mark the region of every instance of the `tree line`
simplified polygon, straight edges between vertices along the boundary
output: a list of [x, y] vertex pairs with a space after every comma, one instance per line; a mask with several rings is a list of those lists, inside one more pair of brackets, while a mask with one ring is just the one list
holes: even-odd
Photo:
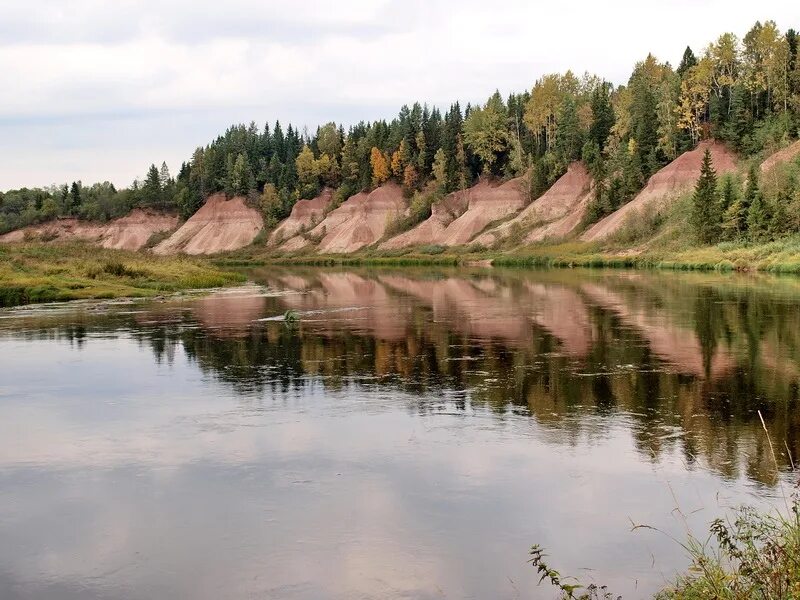
[[800, 69], [797, 58], [798, 34], [791, 28], [783, 34], [773, 21], [758, 22], [741, 38], [726, 32], [697, 54], [688, 46], [676, 68], [650, 55], [636, 63], [626, 84], [617, 86], [592, 74], [545, 74], [528, 91], [503, 97], [496, 91], [484, 103], [461, 105], [458, 101], [445, 110], [417, 103], [402, 107], [394, 119], [355, 123], [347, 129], [331, 121], [311, 132], [277, 122], [260, 127], [255, 123], [235, 125], [205, 147], [198, 147], [173, 179], [166, 168], [152, 165], [144, 179], [121, 191], [106, 183], [84, 186], [79, 182], [54, 188], [13, 190], [0, 195], [0, 231], [55, 217], [69, 215], [102, 220], [121, 215], [136, 206], [178, 211], [184, 219], [195, 212], [209, 194], [242, 195], [261, 208], [270, 226], [288, 215], [297, 200], [316, 196], [324, 186], [334, 189], [336, 201], [393, 180], [410, 194], [440, 195], [470, 186], [480, 177], [509, 178], [526, 175], [532, 198], [542, 193], [564, 172], [571, 161], [583, 159], [595, 179], [595, 193], [587, 220], [595, 221], [630, 200], [654, 172], [703, 139], [712, 137], [726, 142], [744, 156], [756, 155], [797, 136], [800, 128]]

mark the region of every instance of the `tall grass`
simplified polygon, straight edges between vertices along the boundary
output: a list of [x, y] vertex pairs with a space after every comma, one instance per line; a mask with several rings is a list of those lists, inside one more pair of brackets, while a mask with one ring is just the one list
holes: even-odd
[[[654, 596], [656, 600], [796, 600], [800, 597], [800, 492], [797, 487], [790, 496], [781, 487], [784, 503], [784, 511], [760, 512], [749, 505], [736, 508], [727, 518], [718, 518], [711, 523], [707, 536], [701, 539], [688, 530], [685, 542], [679, 542], [690, 561], [690, 566], [673, 581]], [[555, 588], [562, 600], [588, 600], [617, 598], [606, 587], [583, 583], [572, 577], [563, 576], [548, 563], [543, 548], [536, 545], [531, 548], [529, 561], [541, 576], [539, 584], [545, 581]], [[763, 418], [759, 412], [777, 474], [779, 470], [777, 458]], [[654, 527], [639, 525], [633, 529]]]
[[21, 304], [89, 298], [138, 297], [187, 289], [217, 287], [238, 283], [245, 279], [243, 275], [223, 270], [201, 260], [182, 257], [165, 257], [120, 251], [106, 250], [83, 244], [70, 244], [50, 245], [38, 243], [20, 243], [0, 247], [0, 306], [12, 306]]

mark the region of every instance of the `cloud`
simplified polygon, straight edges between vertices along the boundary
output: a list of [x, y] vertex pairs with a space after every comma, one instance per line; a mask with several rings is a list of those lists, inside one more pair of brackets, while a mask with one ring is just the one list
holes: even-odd
[[504, 94], [528, 88], [541, 74], [568, 69], [593, 72], [619, 83], [624, 82], [634, 62], [652, 51], [662, 60], [678, 61], [686, 43], [698, 50], [724, 30], [743, 34], [756, 19], [774, 18], [783, 29], [800, 23], [800, 5], [789, 1], [765, 0], [756, 9], [713, 0], [702, 2], [618, 2], [611, 6], [586, 0], [545, 4], [512, 0], [498, 7], [479, 0], [448, 1], [348, 0], [336, 3], [312, 0], [301, 5], [282, 1], [234, 0], [225, 3], [182, 0], [105, 1], [14, 0], [0, 5], [0, 69], [7, 84], [0, 87], [0, 159], [14, 168], [0, 174], [0, 188], [77, 179], [87, 181], [108, 179], [125, 186], [151, 163], [166, 160], [174, 170], [196, 145], [205, 143], [234, 121], [290, 121], [311, 128], [328, 119], [349, 124], [362, 119], [391, 118], [402, 104], [418, 100], [445, 107], [452, 101], [480, 102], [497, 88]]

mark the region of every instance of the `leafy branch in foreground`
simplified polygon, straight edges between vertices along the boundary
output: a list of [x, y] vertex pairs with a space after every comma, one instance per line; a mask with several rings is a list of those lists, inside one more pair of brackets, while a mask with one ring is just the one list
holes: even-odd
[[[531, 549], [529, 562], [541, 575], [539, 583], [546, 580], [561, 592], [561, 597], [565, 600], [613, 600], [614, 596], [607, 590], [606, 586], [598, 586], [594, 584], [583, 585], [576, 579], [572, 577], [563, 578], [559, 572], [549, 566], [545, 560], [546, 556], [542, 547], [535, 544]], [[566, 583], [567, 579], [576, 583]], [[618, 595], [617, 600], [622, 598]]]

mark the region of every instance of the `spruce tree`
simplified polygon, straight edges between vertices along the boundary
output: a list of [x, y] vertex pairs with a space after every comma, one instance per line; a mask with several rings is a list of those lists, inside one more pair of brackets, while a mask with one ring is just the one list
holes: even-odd
[[558, 128], [556, 132], [555, 149], [562, 161], [567, 163], [580, 158], [583, 145], [582, 133], [577, 111], [575, 100], [568, 96], [563, 101], [559, 112], [558, 123]]
[[755, 199], [759, 194], [758, 171], [754, 163], [752, 164], [749, 169], [747, 182], [745, 186], [745, 190], [742, 199], [742, 207], [746, 214], [749, 210]]
[[81, 203], [81, 186], [80, 182], [73, 182], [70, 189], [70, 199], [71, 211], [73, 214], [77, 214], [79, 210]]
[[722, 215], [737, 201], [738, 196], [734, 179], [732, 175], [729, 174], [724, 176], [721, 187], [720, 208]]
[[712, 244], [718, 241], [720, 234], [721, 215], [720, 210], [720, 203], [717, 191], [717, 180], [716, 173], [713, 167], [710, 151], [706, 149], [703, 159], [700, 175], [695, 188], [692, 207], [691, 221], [698, 239], [702, 244]]
[[680, 64], [677, 70], [677, 74], [682, 78], [687, 71], [698, 63], [697, 59], [694, 53], [691, 48], [687, 46], [682, 57]]
[[760, 192], [756, 194], [748, 210], [747, 219], [747, 225], [750, 238], [755, 241], [764, 241], [768, 236], [769, 228], [771, 219], [769, 210]]
[[589, 138], [594, 141], [601, 150], [605, 147], [605, 145], [615, 121], [615, 115], [610, 100], [609, 92], [610, 84], [605, 81], [594, 89], [591, 98], [592, 120], [589, 133]]
[[142, 189], [144, 197], [144, 205], [154, 207], [161, 205], [162, 195], [161, 179], [159, 169], [152, 163], [149, 169]]

